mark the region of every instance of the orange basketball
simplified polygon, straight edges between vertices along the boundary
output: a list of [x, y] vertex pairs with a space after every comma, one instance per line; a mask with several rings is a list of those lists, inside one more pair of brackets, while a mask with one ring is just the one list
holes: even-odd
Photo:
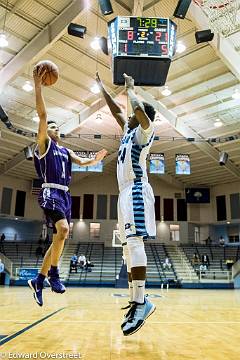
[[58, 67], [52, 62], [48, 60], [44, 60], [37, 63], [36, 66], [37, 67], [41, 65], [46, 72], [42, 79], [42, 85], [46, 86], [50, 86], [54, 84], [55, 84], [58, 79], [59, 75]]

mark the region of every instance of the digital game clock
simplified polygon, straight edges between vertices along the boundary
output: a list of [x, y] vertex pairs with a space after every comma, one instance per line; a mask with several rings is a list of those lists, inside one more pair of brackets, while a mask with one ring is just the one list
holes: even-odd
[[114, 84], [124, 84], [124, 79], [122, 75], [124, 72], [134, 77], [136, 85], [163, 86], [165, 83], [171, 60], [175, 52], [176, 44], [176, 24], [167, 18], [151, 17], [147, 18], [139, 17], [125, 17], [118, 16], [108, 24], [110, 49], [112, 54], [113, 80]]

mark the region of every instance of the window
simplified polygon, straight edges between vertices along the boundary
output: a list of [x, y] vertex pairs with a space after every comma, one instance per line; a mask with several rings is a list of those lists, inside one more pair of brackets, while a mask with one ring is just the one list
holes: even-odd
[[226, 220], [227, 217], [226, 212], [226, 199], [225, 195], [221, 195], [223, 196], [216, 196], [217, 215], [217, 221], [221, 221]]
[[107, 195], [97, 195], [97, 219], [107, 219]]
[[238, 193], [234, 193], [236, 194], [230, 194], [230, 203], [231, 215], [231, 219], [239, 219], [240, 217], [240, 194]]
[[229, 238], [229, 243], [234, 243], [239, 242], [239, 235], [230, 235]]
[[71, 214], [71, 218], [74, 219], [79, 219], [80, 217], [80, 196], [72, 196], [72, 201]]
[[232, 243], [239, 242], [239, 226], [237, 225], [231, 225], [233, 226], [228, 226], [227, 228], [227, 232], [229, 240], [229, 243]]
[[116, 220], [117, 218], [117, 209], [118, 195], [111, 195], [110, 198], [110, 220]]
[[16, 198], [15, 209], [15, 214], [16, 216], [20, 216], [24, 217], [25, 209], [26, 192], [24, 191], [17, 190]]
[[94, 195], [92, 194], [84, 194], [83, 212], [83, 219], [93, 219], [93, 211], [94, 199]]
[[100, 223], [90, 223], [90, 239], [99, 239], [100, 237]]
[[173, 199], [164, 199], [164, 220], [167, 221], [173, 221], [174, 219], [174, 203]]
[[12, 195], [13, 190], [10, 188], [3, 188], [2, 193], [1, 211], [1, 213], [10, 215], [11, 211], [11, 207]]
[[180, 239], [180, 226], [178, 225], [170, 224], [170, 241], [179, 241]]
[[160, 221], [161, 217], [160, 216], [160, 196], [155, 196], [155, 219], [158, 221]]
[[187, 204], [185, 199], [177, 199], [177, 221], [187, 221]]

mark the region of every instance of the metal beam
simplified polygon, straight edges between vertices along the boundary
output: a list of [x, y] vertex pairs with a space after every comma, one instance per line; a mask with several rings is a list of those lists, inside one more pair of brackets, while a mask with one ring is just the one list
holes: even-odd
[[[20, 153], [19, 153], [14, 157], [6, 163], [1, 166], [0, 169], [0, 175], [6, 174], [7, 172], [11, 170], [17, 166], [18, 166], [26, 160], [25, 154], [23, 149]], [[34, 144], [33, 142], [30, 146]]]
[[162, 118], [171, 124], [171, 125], [175, 127], [177, 119], [177, 117], [172, 111], [168, 110], [166, 106], [161, 103], [161, 102], [156, 100], [153, 96], [146, 91], [139, 87], [137, 90], [138, 95], [142, 96], [145, 100], [145, 101], [150, 103], [155, 109], [156, 111], [160, 113], [161, 117]]
[[8, 7], [7, 5], [6, 7], [7, 4], [1, 4], [1, 8], [2, 7], [4, 8], [4, 12], [2, 16], [0, 18], [1, 27], [3, 27], [3, 23], [5, 16], [5, 11], [8, 11], [8, 17], [7, 15], [8, 20], [10, 15], [11, 16], [19, 9], [23, 2], [25, 2], [25, 0], [17, 0], [13, 6], [12, 5], [8, 3]]
[[72, 133], [75, 129], [84, 124], [90, 116], [96, 112], [105, 105], [105, 101], [102, 99], [98, 99], [98, 100], [94, 102], [94, 104], [89, 107], [85, 108], [84, 110], [80, 112], [78, 118], [76, 117], [73, 121], [72, 119], [66, 123], [61, 126], [60, 125], [60, 129], [61, 133], [68, 134]]
[[7, 65], [0, 70], [0, 76], [1, 80], [0, 87], [0, 92], [6, 85], [8, 83], [21, 72], [25, 65], [29, 63], [33, 63], [41, 56], [48, 51], [49, 47], [55, 42], [63, 35], [66, 30], [66, 26], [76, 18], [83, 9], [85, 4], [84, 0], [75, 0], [67, 7], [49, 24], [24, 47]]
[[[156, 110], [161, 111], [160, 108], [164, 109], [163, 110], [163, 115], [166, 120], [174, 126], [177, 132], [181, 135], [187, 138], [191, 138], [202, 139], [197, 133], [188, 126], [181, 121], [177, 121], [177, 116], [165, 108], [160, 102], [155, 100], [151, 95], [142, 89], [139, 89], [138, 93], [148, 102], [153, 106], [154, 106]], [[217, 162], [219, 162], [219, 151], [214, 148], [211, 144], [204, 142], [196, 142], [192, 144]], [[240, 170], [234, 164], [229, 161], [224, 167], [233, 175], [238, 178], [240, 178]]]
[[145, 12], [146, 11], [152, 7], [153, 7], [158, 3], [162, 1], [160, 0], [154, 0], [152, 1], [143, 7], [143, 11]]
[[[219, 35], [219, 34], [215, 33], [214, 39], [209, 43], [227, 66], [234, 74], [240, 81], [240, 54], [235, 49], [230, 39]], [[209, 23], [208, 18], [200, 7], [195, 4], [197, 3], [192, 2], [190, 7], [189, 12], [191, 16], [200, 29], [209, 29]]]
[[143, 13], [143, 6], [144, 0], [134, 0], [134, 4], [132, 14], [133, 16], [137, 16], [142, 17]]
[[124, 1], [120, 0], [115, 0], [116, 3], [119, 4], [119, 5], [130, 13], [131, 13], [131, 9], [126, 5]]
[[160, 180], [168, 184], [168, 185], [170, 184], [179, 189], [184, 190], [184, 185], [181, 181], [177, 179], [172, 175], [169, 173], [162, 175], [155, 175], [151, 177], [157, 178], [156, 177]]
[[[70, 121], [66, 124], [60, 127], [61, 132], [65, 134], [69, 134], [71, 133], [77, 128], [81, 125], [82, 125], [87, 121], [89, 117], [106, 105], [106, 103], [104, 99], [103, 98], [99, 98], [98, 100], [94, 102], [91, 106], [86, 108], [79, 113], [79, 118]], [[113, 95], [111, 96], [115, 97], [119, 95], [125, 91], [122, 87], [118, 87]]]

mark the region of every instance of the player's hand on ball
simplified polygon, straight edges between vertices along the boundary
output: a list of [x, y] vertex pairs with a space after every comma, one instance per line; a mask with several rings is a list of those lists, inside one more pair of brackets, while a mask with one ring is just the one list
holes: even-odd
[[123, 74], [125, 81], [125, 85], [127, 90], [130, 89], [132, 89], [133, 91], [134, 87], [134, 79], [130, 76], [129, 76], [125, 73]]
[[36, 85], [41, 85], [42, 83], [42, 79], [43, 77], [46, 73], [46, 69], [42, 69], [44, 68], [40, 66], [35, 66], [33, 70], [33, 75], [34, 81]]
[[96, 153], [95, 158], [96, 161], [101, 161], [107, 154], [107, 150], [105, 149], [104, 149], [100, 150], [100, 151]]

